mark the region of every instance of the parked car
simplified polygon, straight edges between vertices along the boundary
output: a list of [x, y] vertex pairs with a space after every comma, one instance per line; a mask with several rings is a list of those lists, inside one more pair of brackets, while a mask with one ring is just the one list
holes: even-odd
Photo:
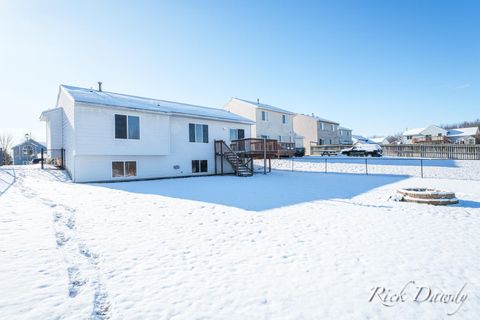
[[380, 145], [376, 144], [368, 144], [358, 143], [353, 146], [352, 147], [341, 150], [341, 154], [343, 155], [352, 156], [362, 156], [381, 157], [383, 153], [383, 151]]
[[36, 158], [31, 160], [31, 164], [38, 164], [42, 161], [41, 160], [40, 158]]

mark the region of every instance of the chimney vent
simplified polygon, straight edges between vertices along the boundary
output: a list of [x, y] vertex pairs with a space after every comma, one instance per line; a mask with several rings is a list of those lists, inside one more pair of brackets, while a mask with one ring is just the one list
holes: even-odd
[[98, 83], [98, 91], [101, 92], [102, 92], [102, 83], [100, 80]]
[[259, 104], [259, 98], [257, 98], [257, 104]]

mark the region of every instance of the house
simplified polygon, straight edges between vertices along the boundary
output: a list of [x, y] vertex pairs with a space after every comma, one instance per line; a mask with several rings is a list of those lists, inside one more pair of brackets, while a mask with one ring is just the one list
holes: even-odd
[[376, 144], [380, 145], [384, 145], [389, 144], [389, 142], [387, 138], [385, 137], [373, 137], [375, 138], [370, 138], [370, 140], [374, 142]]
[[[42, 113], [40, 119], [46, 122], [47, 134], [47, 146], [64, 149], [65, 159], [64, 166], [74, 182], [94, 182], [204, 175], [216, 173], [217, 157], [214, 151], [218, 140], [229, 141], [234, 138], [242, 136], [246, 138], [250, 137], [252, 121], [226, 110], [103, 91], [99, 82], [98, 90], [61, 85], [57, 97], [56, 107]], [[225, 161], [225, 171], [233, 172], [233, 168], [222, 158], [222, 170]]]
[[363, 136], [359, 135], [353, 135], [352, 138], [352, 143], [355, 144], [359, 143], [360, 144], [374, 144], [376, 143], [372, 140]]
[[266, 104], [260, 103], [258, 99], [254, 102], [237, 98], [231, 98], [229, 102], [223, 107], [228, 111], [246, 118], [254, 122], [254, 125], [251, 126], [251, 137], [265, 139], [274, 139], [280, 142], [295, 142], [294, 138], [295, 138], [293, 127], [293, 117], [296, 115], [293, 112]]
[[32, 160], [40, 157], [41, 149], [46, 150], [46, 146], [28, 137], [24, 142], [18, 144], [12, 147], [13, 163], [15, 165], [22, 165], [31, 164]]
[[293, 119], [293, 129], [295, 133], [295, 146], [298, 148], [305, 148], [305, 155], [311, 155], [311, 145], [318, 145], [318, 138], [317, 119], [313, 116], [301, 114], [296, 114]]
[[0, 148], [0, 166], [4, 165], [4, 157], [3, 150], [4, 149]]
[[448, 130], [448, 132], [447, 136], [450, 141], [454, 143], [461, 144], [480, 144], [480, 131], [479, 127], [470, 127], [466, 128], [462, 128], [452, 129]]
[[434, 125], [430, 125], [429, 127], [423, 128], [411, 129], [407, 129], [402, 135], [402, 143], [406, 144], [425, 143], [443, 143], [448, 142], [447, 135], [448, 131], [438, 126]]
[[349, 145], [353, 144], [352, 137], [352, 130], [341, 126], [338, 127], [339, 137], [339, 143], [342, 144]]
[[328, 120], [323, 118], [315, 117], [317, 120], [318, 142], [319, 146], [320, 145], [330, 144], [328, 145], [336, 144], [340, 144], [339, 123], [334, 121]]

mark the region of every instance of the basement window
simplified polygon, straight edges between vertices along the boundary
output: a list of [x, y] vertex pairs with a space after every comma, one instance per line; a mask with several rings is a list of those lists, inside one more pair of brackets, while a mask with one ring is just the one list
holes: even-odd
[[192, 173], [195, 173], [208, 172], [208, 164], [207, 160], [192, 160]]
[[112, 177], [130, 177], [137, 176], [137, 168], [136, 161], [115, 161], [113, 162], [112, 163]]

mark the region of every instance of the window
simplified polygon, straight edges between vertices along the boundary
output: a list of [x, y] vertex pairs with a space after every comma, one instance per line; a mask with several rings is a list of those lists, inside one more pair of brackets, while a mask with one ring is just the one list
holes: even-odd
[[441, 137], [442, 135], [442, 133], [438, 133], [438, 137]]
[[268, 121], [268, 113], [265, 111], [261, 111], [261, 115], [262, 121]]
[[140, 131], [139, 116], [131, 116], [121, 115], [115, 114], [115, 139], [140, 139]]
[[190, 123], [189, 126], [189, 141], [191, 142], [195, 142], [208, 143], [208, 125]]
[[230, 140], [244, 139], [245, 137], [244, 129], [230, 129]]
[[261, 135], [260, 138], [263, 139], [269, 139], [269, 136], [265, 135]]
[[192, 160], [192, 173], [207, 172], [208, 170], [208, 164], [207, 160]]
[[285, 124], [287, 123], [287, 116], [286, 115], [282, 115], [282, 123]]
[[116, 161], [112, 162], [112, 177], [129, 177], [136, 176], [137, 174], [137, 170], [136, 161]]
[[324, 124], [322, 121], [320, 124], [320, 130], [324, 130]]
[[22, 152], [23, 150], [23, 155], [28, 156], [34, 155], [33, 154], [33, 150], [32, 146], [28, 145], [27, 145], [23, 147]]
[[282, 137], [280, 135], [278, 138], [279, 143], [280, 142], [282, 141]]

